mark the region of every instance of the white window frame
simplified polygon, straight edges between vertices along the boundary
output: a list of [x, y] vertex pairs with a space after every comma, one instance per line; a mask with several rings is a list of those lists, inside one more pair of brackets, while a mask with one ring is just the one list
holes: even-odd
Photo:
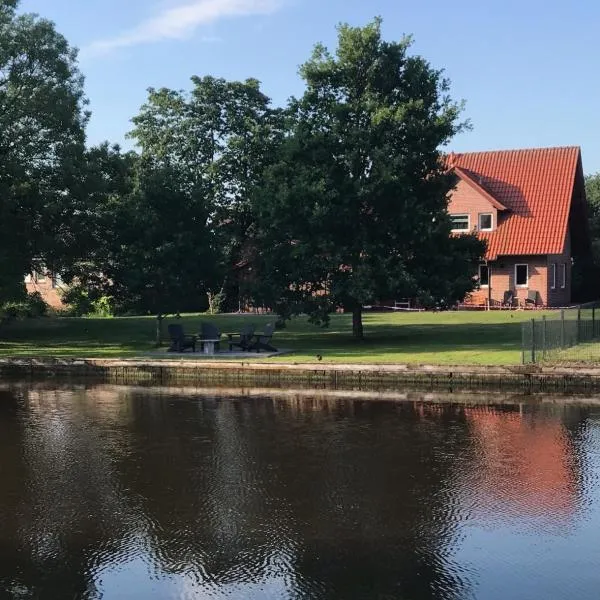
[[550, 289], [555, 290], [557, 286], [557, 264], [555, 263], [551, 263], [551, 282]]
[[[480, 264], [478, 267], [478, 275], [480, 284], [480, 288], [484, 288], [485, 289], [489, 288], [490, 276], [490, 269], [489, 265], [485, 264]], [[488, 269], [488, 284], [481, 284], [481, 271], [482, 267], [484, 267]]]
[[[493, 213], [479, 213], [478, 218], [478, 226], [480, 231], [493, 231], [494, 227], [494, 217]], [[491, 226], [488, 228], [483, 228], [481, 225], [481, 217], [484, 216], [490, 216]]]
[[454, 232], [467, 232], [471, 230], [471, 221], [470, 214], [466, 213], [460, 213], [458, 214], [450, 214], [451, 219], [454, 217], [466, 217], [467, 221], [467, 228], [465, 229], [456, 229], [452, 228], [451, 231]]
[[567, 265], [563, 262], [561, 265], [561, 289], [566, 289], [567, 269], [566, 270]]
[[[524, 263], [517, 263], [519, 264], [515, 264], [514, 273], [514, 277], [515, 287], [520, 288], [528, 288], [529, 286], [529, 271], [528, 264]], [[518, 284], [517, 281], [517, 271], [518, 267], [525, 267], [526, 269], [526, 283], [524, 284]]]

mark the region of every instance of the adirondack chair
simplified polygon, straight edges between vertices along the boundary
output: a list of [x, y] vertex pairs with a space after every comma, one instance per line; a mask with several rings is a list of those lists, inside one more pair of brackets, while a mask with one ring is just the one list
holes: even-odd
[[204, 340], [210, 340], [210, 342], [214, 344], [214, 350], [219, 353], [220, 349], [220, 343], [221, 333], [215, 325], [206, 322], [202, 322], [200, 332], [200, 341], [202, 349], [204, 350]]
[[273, 352], [277, 352], [277, 349], [273, 347], [270, 343], [272, 338], [275, 331], [275, 325], [272, 323], [268, 323], [264, 328], [262, 333], [255, 334], [248, 348], [250, 351], [255, 350], [259, 353], [262, 350]]
[[194, 353], [196, 350], [196, 345], [197, 335], [185, 335], [183, 328], [180, 324], [168, 324], [168, 331], [170, 338], [171, 344], [168, 350], [170, 352], [185, 352], [186, 349], [191, 349]]
[[505, 291], [503, 297], [502, 306], [507, 307], [514, 307], [515, 305], [515, 295], [513, 291], [511, 290], [507, 290], [509, 291]]
[[250, 324], [246, 324], [241, 330], [239, 334], [228, 334], [229, 351], [232, 351], [234, 347], [238, 347], [245, 351], [247, 351], [254, 335], [255, 329], [255, 325]]
[[539, 296], [538, 291], [534, 290], [528, 290], [528, 295], [525, 301], [526, 306], [529, 305], [533, 305], [533, 307], [537, 307], [538, 305], [538, 298]]

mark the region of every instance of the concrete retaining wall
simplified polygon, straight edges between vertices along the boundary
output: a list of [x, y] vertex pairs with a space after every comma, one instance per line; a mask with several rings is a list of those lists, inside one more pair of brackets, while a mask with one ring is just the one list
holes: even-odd
[[514, 366], [455, 366], [413, 365], [260, 363], [231, 361], [226, 362], [128, 359], [0, 359], [0, 378], [50, 378], [55, 377], [92, 378], [99, 381], [128, 384], [146, 384], [169, 385], [179, 383], [211, 384], [273, 388], [286, 388], [297, 385], [328, 389], [351, 390], [394, 390], [403, 385], [447, 389], [458, 388], [527, 391], [600, 391], [600, 367], [547, 367], [536, 365]]

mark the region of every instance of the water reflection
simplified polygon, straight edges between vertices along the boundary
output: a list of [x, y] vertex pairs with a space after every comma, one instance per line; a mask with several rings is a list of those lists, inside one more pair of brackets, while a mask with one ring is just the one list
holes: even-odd
[[54, 389], [15, 386], [0, 393], [0, 591], [15, 597], [84, 598], [453, 598], [559, 597], [567, 581], [571, 597], [596, 597], [600, 557], [592, 530], [600, 524], [597, 492], [599, 463], [598, 407], [556, 403], [474, 406], [469, 402], [445, 404], [410, 396], [398, 402], [283, 393], [271, 396], [217, 395], [200, 391], [109, 387]]

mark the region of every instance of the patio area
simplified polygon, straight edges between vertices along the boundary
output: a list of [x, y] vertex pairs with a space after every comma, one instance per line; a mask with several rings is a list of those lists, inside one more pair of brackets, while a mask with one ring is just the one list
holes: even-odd
[[276, 351], [264, 351], [258, 352], [254, 351], [232, 350], [224, 350], [212, 353], [206, 353], [201, 351], [193, 352], [189, 351], [183, 352], [171, 352], [165, 347], [156, 350], [148, 354], [154, 357], [177, 359], [196, 360], [229, 360], [243, 360], [245, 359], [250, 360], [265, 359], [293, 354], [294, 351], [290, 349], [279, 349]]

